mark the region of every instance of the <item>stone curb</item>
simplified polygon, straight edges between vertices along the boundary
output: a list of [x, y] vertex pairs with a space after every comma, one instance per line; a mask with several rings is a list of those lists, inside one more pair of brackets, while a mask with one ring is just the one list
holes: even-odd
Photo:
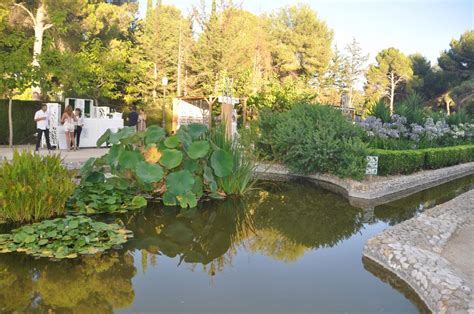
[[256, 169], [256, 173], [261, 179], [280, 180], [299, 178], [305, 178], [322, 187], [343, 195], [348, 199], [352, 205], [359, 207], [372, 207], [399, 199], [423, 190], [469, 175], [474, 174], [474, 162], [472, 162], [434, 170], [421, 171], [410, 175], [385, 177], [378, 177], [373, 180], [365, 180], [361, 182], [350, 179], [342, 179], [332, 175], [325, 174], [301, 175], [290, 173], [285, 166], [277, 164], [269, 164], [259, 163]]
[[[474, 296], [468, 280], [449, 263], [441, 254], [447, 242], [457, 229], [468, 223], [472, 223], [474, 210], [474, 189], [448, 202], [430, 209], [416, 217], [401, 223], [368, 240], [364, 248], [363, 255], [379, 264], [399, 277], [412, 287], [433, 313], [474, 313]], [[467, 251], [462, 254], [473, 254]]]

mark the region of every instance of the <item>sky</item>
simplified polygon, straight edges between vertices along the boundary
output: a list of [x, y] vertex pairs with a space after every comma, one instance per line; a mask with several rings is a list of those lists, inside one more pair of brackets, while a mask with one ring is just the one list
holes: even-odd
[[[374, 63], [376, 54], [382, 49], [390, 47], [396, 47], [406, 54], [410, 54], [418, 52], [422, 54], [435, 64], [440, 52], [449, 48], [450, 41], [454, 38], [459, 38], [461, 34], [467, 30], [474, 30], [474, 0], [302, 0], [298, 1], [284, 0], [233, 0], [237, 3], [242, 2], [243, 8], [257, 14], [267, 13], [282, 7], [299, 3], [308, 4], [317, 12], [319, 18], [325, 21], [334, 32], [334, 43], [341, 50], [354, 38], [360, 43], [362, 48], [370, 57], [369, 61]], [[185, 16], [190, 13], [192, 5], [198, 4], [200, 0], [163, 0], [163, 4], [172, 4], [181, 9]], [[139, 0], [140, 6], [140, 15], [144, 16], [146, 9], [146, 0]]]

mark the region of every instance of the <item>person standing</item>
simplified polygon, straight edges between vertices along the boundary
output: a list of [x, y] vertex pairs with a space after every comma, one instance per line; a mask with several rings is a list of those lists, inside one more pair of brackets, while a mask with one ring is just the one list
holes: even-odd
[[52, 148], [50, 144], [49, 131], [49, 114], [47, 111], [47, 106], [46, 104], [42, 104], [41, 109], [36, 112], [34, 118], [35, 123], [36, 121], [37, 129], [37, 136], [36, 151], [38, 151], [41, 143], [41, 141], [43, 134], [44, 134], [48, 150], [52, 150]]
[[74, 137], [75, 123], [75, 119], [72, 106], [68, 105], [65, 110], [65, 111], [62, 116], [61, 121], [63, 125], [66, 137], [66, 141], [68, 150], [75, 150], [76, 148]]
[[75, 125], [76, 123], [74, 134], [76, 141], [76, 149], [79, 149], [80, 143], [80, 138], [84, 124], [84, 118], [82, 117], [82, 113], [81, 109], [77, 108], [75, 110]]
[[139, 112], [137, 128], [139, 132], [142, 132], [146, 130], [146, 120], [147, 118], [144, 109], [140, 109]]
[[138, 113], [136, 111], [136, 107], [134, 106], [132, 111], [128, 114], [128, 123], [130, 127], [137, 127], [138, 119]]

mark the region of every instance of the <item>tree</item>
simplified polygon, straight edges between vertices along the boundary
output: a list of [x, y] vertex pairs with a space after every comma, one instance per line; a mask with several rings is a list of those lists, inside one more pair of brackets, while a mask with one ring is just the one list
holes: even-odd
[[362, 52], [362, 49], [359, 44], [354, 38], [352, 42], [346, 46], [347, 57], [345, 58], [346, 64], [345, 76], [343, 79], [345, 82], [349, 98], [348, 106], [352, 108], [354, 95], [354, 90], [357, 83], [361, 78], [364, 74], [366, 70], [366, 62], [368, 61], [369, 55]]
[[470, 30], [461, 35], [460, 40], [453, 39], [450, 44], [450, 49], [442, 53], [438, 60], [439, 65], [444, 71], [452, 73], [461, 81], [470, 79], [474, 77], [474, 30]]
[[377, 102], [380, 98], [389, 97], [389, 105], [390, 113], [392, 116], [394, 109], [394, 103], [395, 95], [400, 89], [403, 83], [407, 82], [413, 75], [413, 71], [411, 67], [411, 60], [396, 48], [389, 48], [383, 50], [377, 54], [376, 59], [377, 63], [370, 66], [367, 75], [367, 83], [365, 89], [366, 94], [371, 99]]
[[12, 109], [12, 100], [14, 96], [21, 93], [31, 84], [32, 78], [32, 72], [30, 55], [29, 51], [30, 43], [23, 33], [12, 30], [8, 27], [6, 22], [8, 11], [0, 9], [0, 94], [4, 95], [9, 99], [8, 112], [9, 136], [9, 146], [13, 147], [13, 132]]
[[270, 15], [270, 26], [269, 30], [272, 42], [272, 50], [273, 64], [274, 68], [280, 77], [292, 76], [294, 77], [303, 76], [309, 79], [316, 75], [321, 75], [326, 71], [331, 59], [331, 44], [333, 37], [333, 33], [328, 27], [325, 22], [319, 19], [316, 13], [311, 9], [309, 5], [298, 5], [289, 7], [283, 8]]

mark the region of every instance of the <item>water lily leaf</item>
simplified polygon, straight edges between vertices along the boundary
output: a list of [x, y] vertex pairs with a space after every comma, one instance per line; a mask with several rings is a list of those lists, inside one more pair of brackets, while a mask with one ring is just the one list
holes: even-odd
[[46, 239], [40, 239], [42, 240], [38, 241], [38, 245], [42, 246], [50, 242]]
[[131, 202], [132, 206], [136, 207], [137, 208], [141, 208], [147, 206], [147, 200], [142, 196], [135, 196], [132, 200]]
[[189, 146], [192, 142], [192, 138], [190, 134], [188, 132], [187, 126], [182, 126], [177, 132], [176, 134], [185, 148], [189, 147]]
[[194, 123], [189, 125], [187, 129], [189, 133], [193, 139], [197, 139], [207, 132], [208, 130], [208, 129], [207, 125]]
[[218, 187], [213, 174], [211, 168], [207, 166], [204, 167], [204, 172], [203, 176], [206, 183], [209, 185], [211, 192], [216, 192]]
[[192, 208], [196, 207], [198, 202], [195, 194], [191, 192], [187, 192], [187, 193], [183, 195], [179, 195], [176, 197], [179, 203], [182, 208]]
[[162, 153], [159, 163], [168, 169], [172, 169], [180, 165], [183, 159], [183, 153], [180, 151], [173, 149], [165, 149]]
[[166, 206], [176, 206], [177, 204], [176, 196], [168, 191], [164, 193], [162, 197], [163, 201], [163, 204]]
[[199, 167], [198, 161], [196, 160], [190, 159], [186, 159], [183, 163], [183, 165], [184, 169], [190, 171], [191, 173], [195, 173]]
[[119, 158], [119, 165], [124, 168], [127, 169], [134, 169], [136, 165], [142, 158], [141, 154], [137, 151], [123, 151]]
[[196, 196], [199, 200], [202, 197], [203, 193], [203, 181], [201, 178], [201, 177], [196, 176], [195, 178], [195, 182], [193, 186], [192, 191]]
[[149, 147], [143, 154], [143, 155], [145, 159], [148, 163], [157, 163], [160, 159], [162, 154], [161, 153], [156, 146], [151, 146], [153, 147]]
[[195, 181], [194, 177], [192, 173], [186, 170], [182, 170], [180, 171], [174, 172], [168, 175], [166, 179], [166, 187], [169, 192], [175, 195], [182, 195], [192, 190], [193, 184], [194, 186]]
[[135, 134], [136, 130], [134, 127], [125, 127], [115, 133], [112, 133], [109, 137], [109, 143], [113, 144], [117, 144], [123, 139], [130, 137]]
[[137, 163], [135, 170], [137, 176], [142, 182], [147, 183], [153, 183], [161, 181], [163, 177], [163, 171], [162, 167], [156, 164], [150, 164], [144, 161]]
[[233, 161], [233, 157], [230, 153], [225, 151], [221, 149], [217, 149], [219, 150], [214, 151], [211, 157], [211, 165], [217, 177], [225, 177], [231, 174], [233, 170], [234, 163]]
[[80, 172], [81, 176], [83, 176], [87, 174], [93, 169], [94, 165], [96, 159], [94, 158], [89, 158], [82, 166]]
[[118, 161], [119, 157], [123, 150], [122, 146], [118, 145], [115, 145], [111, 147], [108, 153], [105, 158], [108, 164], [111, 165], [115, 165]]
[[179, 146], [180, 142], [178, 136], [174, 135], [175, 136], [171, 136], [165, 139], [164, 143], [167, 148], [175, 148]]
[[29, 235], [23, 232], [19, 232], [21, 233], [16, 233], [13, 238], [14, 242], [19, 243], [20, 243], [24, 242], [26, 238]]
[[157, 143], [162, 140], [165, 136], [166, 135], [164, 130], [161, 128], [157, 126], [150, 126], [147, 130], [146, 132], [145, 143], [147, 145], [155, 143]]
[[208, 141], [196, 141], [192, 143], [191, 144], [187, 150], [187, 152], [188, 156], [192, 159], [197, 159], [205, 157], [208, 153], [210, 149], [210, 145]]
[[109, 138], [112, 133], [110, 129], [107, 129], [101, 137], [97, 140], [96, 145], [98, 147], [102, 146], [105, 143], [109, 141]]
[[103, 173], [96, 171], [94, 171], [87, 176], [85, 180], [86, 182], [95, 183], [104, 182], [105, 178], [105, 176]]
[[74, 229], [78, 227], [79, 226], [79, 222], [75, 220], [73, 220], [69, 222], [68, 227], [70, 229]]

